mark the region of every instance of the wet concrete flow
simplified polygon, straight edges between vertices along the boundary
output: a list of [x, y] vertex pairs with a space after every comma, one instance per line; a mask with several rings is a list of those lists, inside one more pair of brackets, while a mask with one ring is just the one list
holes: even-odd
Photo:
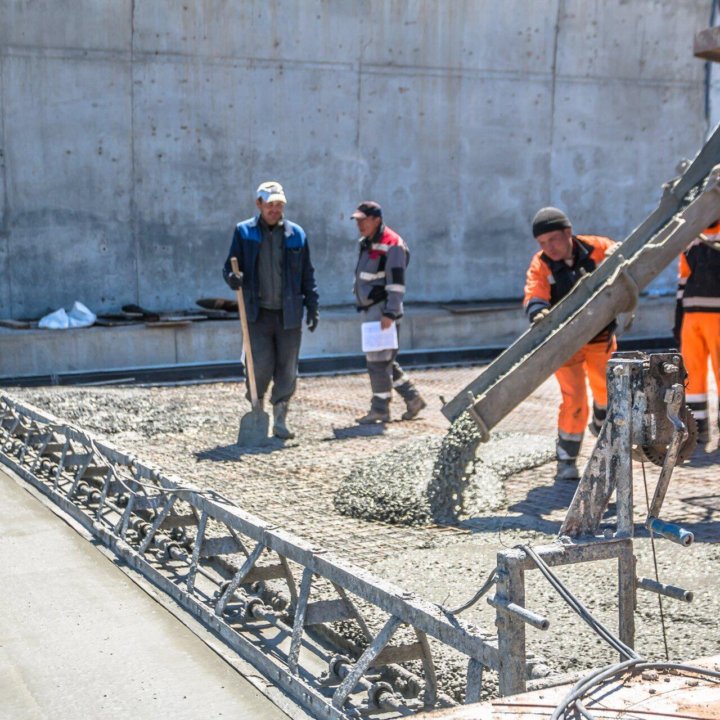
[[[521, 543], [544, 544], [556, 537], [575, 485], [553, 483], [554, 465], [552, 461], [558, 389], [551, 378], [500, 423], [490, 443], [477, 446], [472, 427], [459, 425], [448, 434], [449, 424], [440, 412], [440, 395], [449, 396], [478, 374], [479, 367], [416, 371], [413, 376], [430, 402], [420, 419], [368, 430], [354, 425], [353, 418], [365, 409], [369, 394], [365, 375], [301, 378], [290, 414], [298, 439], [251, 450], [236, 447], [239, 416], [246, 408], [241, 385], [230, 383], [168, 387], [56, 388], [13, 390], [11, 394], [88, 429], [157, 466], [197, 485], [213, 487], [235, 501], [239, 506], [435, 602], [454, 608], [472, 596], [495, 566], [497, 551]], [[720, 558], [720, 491], [717, 487], [717, 437], [674, 473], [663, 515], [695, 532], [696, 542], [690, 549], [655, 540], [660, 581], [693, 589], [696, 601], [690, 606], [666, 599], [662, 608], [669, 658], [680, 659], [716, 654], [720, 648], [717, 562]], [[527, 573], [527, 607], [550, 618], [552, 627], [545, 633], [529, 629], [528, 646], [535, 656], [536, 674], [582, 670], [616, 660], [614, 653], [578, 621], [536, 572]], [[559, 569], [559, 575], [598, 618], [612, 628], [617, 626], [615, 565], [607, 562]], [[638, 650], [649, 659], [666, 657], [657, 596], [639, 594], [636, 622]], [[451, 653], [440, 652], [436, 658], [441, 689], [461, 699], [465, 669]], [[651, 496], [660, 468], [634, 464], [636, 521], [642, 523], [646, 489]], [[645, 532], [637, 528], [638, 575], [654, 577], [653, 549]], [[462, 615], [494, 635], [495, 611], [482, 601]], [[447, 467], [455, 473], [449, 489], [465, 486], [463, 503], [448, 494]], [[492, 674], [487, 672], [484, 697], [495, 692]], [[587, 437], [582, 454], [587, 459], [592, 449], [592, 438]]]

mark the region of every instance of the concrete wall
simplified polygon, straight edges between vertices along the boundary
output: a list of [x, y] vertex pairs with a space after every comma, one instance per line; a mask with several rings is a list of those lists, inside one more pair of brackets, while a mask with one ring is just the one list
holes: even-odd
[[[532, 246], [527, 224], [538, 206], [555, 203], [569, 211], [577, 230], [625, 237], [658, 202], [661, 183], [673, 176], [677, 160], [695, 155], [706, 135], [704, 64], [692, 57], [693, 33], [709, 24], [709, 0], [453, 0], [0, 0], [0, 131], [1, 135], [0, 316], [33, 317], [79, 299], [97, 312], [132, 302], [158, 309], [191, 307], [198, 297], [228, 294], [219, 275], [235, 222], [253, 213], [253, 190], [263, 179], [280, 179], [289, 197], [288, 215], [308, 229], [324, 304], [347, 303], [354, 260], [354, 225], [347, 217], [360, 199], [375, 198], [385, 206], [388, 223], [406, 237], [412, 249], [409, 301], [519, 297]], [[670, 290], [675, 272], [669, 271], [655, 287]]]

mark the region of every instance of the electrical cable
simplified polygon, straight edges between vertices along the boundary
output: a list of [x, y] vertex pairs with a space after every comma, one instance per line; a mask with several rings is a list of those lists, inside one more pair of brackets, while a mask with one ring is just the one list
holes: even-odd
[[[594, 671], [576, 684], [562, 701], [557, 706], [550, 720], [560, 720], [572, 706], [583, 714], [578, 706], [578, 702], [583, 695], [588, 694], [593, 687], [602, 683], [612, 681], [629, 671], [633, 673], [641, 672], [645, 670], [674, 670], [684, 673], [692, 673], [714, 681], [720, 682], [720, 672], [683, 663], [655, 662], [649, 662], [641, 660], [629, 660], [622, 663], [614, 664], [602, 669]], [[581, 707], [589, 713], [586, 708], [580, 703]]]
[[526, 553], [535, 563], [541, 572], [570, 607], [600, 636], [622, 655], [630, 659], [639, 658], [638, 654], [613, 634], [588, 611], [582, 604], [565, 586], [550, 569], [544, 561], [530, 546], [524, 545], [515, 546]]
[[[669, 661], [669, 652], [668, 647], [665, 621], [662, 595], [657, 593], [658, 600], [661, 624], [663, 641], [666, 661]], [[660, 584], [655, 544], [654, 539], [654, 533], [652, 529], [649, 530], [650, 536], [655, 576], [655, 581]], [[641, 463], [643, 478], [647, 512], [650, 513], [650, 509], [649, 496], [644, 462]]]
[[444, 609], [445, 612], [455, 615], [469, 608], [477, 602], [482, 596], [486, 594], [497, 580], [496, 569], [495, 567], [490, 573], [482, 586], [470, 600], [457, 608], [453, 609]]

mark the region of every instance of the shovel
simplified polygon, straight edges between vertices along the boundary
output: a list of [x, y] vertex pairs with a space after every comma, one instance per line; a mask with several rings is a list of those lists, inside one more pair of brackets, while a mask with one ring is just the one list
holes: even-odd
[[[247, 373], [247, 378], [251, 401], [251, 410], [241, 418], [237, 444], [241, 446], [257, 446], [265, 444], [268, 440], [269, 420], [268, 414], [262, 410], [259, 404], [257, 393], [251, 344], [243, 293], [242, 289], [238, 289], [236, 293], [240, 320], [242, 330], [243, 346], [245, 350], [245, 361]], [[237, 259], [232, 256], [231, 261], [232, 271], [237, 274], [239, 270]]]

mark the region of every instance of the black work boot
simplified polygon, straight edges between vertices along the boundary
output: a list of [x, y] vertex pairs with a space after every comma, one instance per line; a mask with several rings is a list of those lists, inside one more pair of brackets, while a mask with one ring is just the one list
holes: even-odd
[[598, 437], [607, 415], [607, 408], [598, 407], [593, 401], [593, 410], [591, 420], [588, 425], [588, 429], [593, 436]]
[[278, 438], [283, 439], [291, 439], [295, 437], [295, 433], [287, 424], [287, 413], [289, 403], [287, 401], [276, 403], [273, 407], [273, 415], [274, 419], [273, 430], [273, 435]]
[[406, 410], [402, 415], [402, 420], [410, 420], [416, 417], [427, 405], [426, 401], [417, 393], [413, 398], [406, 400]]
[[556, 441], [556, 453], [557, 463], [555, 480], [577, 481], [581, 478], [576, 464], [582, 441], [582, 439], [578, 440], [571, 440], [559, 436]]
[[576, 464], [576, 460], [558, 460], [556, 468], [555, 480], [573, 481], [577, 481], [581, 478]]
[[706, 445], [709, 441], [709, 424], [707, 418], [696, 418], [697, 430], [697, 440], [698, 446], [702, 446]]
[[426, 401], [422, 398], [413, 384], [405, 373], [400, 370], [397, 371], [401, 373], [399, 379], [395, 381], [401, 383], [394, 385], [395, 389], [400, 395], [406, 403], [406, 410], [402, 415], [402, 420], [410, 420], [416, 417], [427, 405]]
[[390, 422], [390, 412], [389, 408], [390, 402], [390, 398], [381, 398], [374, 395], [371, 402], [371, 407], [368, 413], [363, 416], [356, 419], [357, 423], [365, 425]]

